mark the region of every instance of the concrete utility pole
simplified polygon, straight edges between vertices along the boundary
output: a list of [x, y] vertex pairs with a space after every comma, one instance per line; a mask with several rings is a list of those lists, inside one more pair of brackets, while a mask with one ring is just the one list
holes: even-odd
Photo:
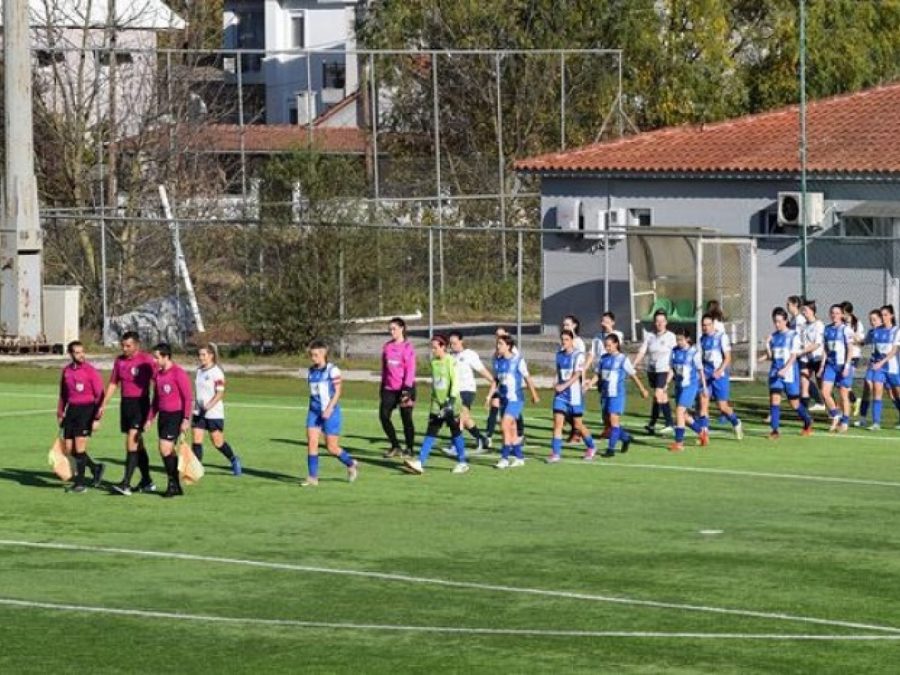
[[2, 223], [0, 227], [0, 323], [8, 334], [34, 339], [43, 333], [42, 300], [42, 233], [39, 225], [37, 191], [34, 167], [32, 84], [28, 0], [6, 0], [3, 4], [3, 32], [5, 115], [4, 125], [6, 152], [2, 197]]

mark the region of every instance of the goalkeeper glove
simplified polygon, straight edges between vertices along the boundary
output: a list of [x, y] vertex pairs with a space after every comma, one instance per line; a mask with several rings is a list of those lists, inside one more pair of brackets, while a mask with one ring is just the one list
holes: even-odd
[[441, 414], [447, 422], [452, 421], [455, 417], [454, 403], [454, 399], [450, 397], [443, 405], [441, 409]]

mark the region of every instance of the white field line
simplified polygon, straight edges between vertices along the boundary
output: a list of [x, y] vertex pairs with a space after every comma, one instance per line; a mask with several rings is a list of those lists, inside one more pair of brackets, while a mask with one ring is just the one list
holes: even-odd
[[722, 633], [570, 630], [487, 628], [448, 626], [435, 626], [330, 622], [188, 614], [182, 613], [30, 601], [10, 598], [0, 598], [0, 606], [68, 612], [75, 612], [130, 617], [233, 624], [314, 629], [335, 629], [365, 631], [400, 632], [529, 637], [672, 639], [783, 641], [900, 641], [900, 635], [886, 634], [821, 635], [811, 634]]
[[49, 542], [38, 542], [0, 539], [0, 546], [100, 553], [140, 557], [205, 562], [269, 569], [365, 578], [435, 586], [568, 599], [642, 607], [719, 614], [821, 625], [881, 632], [900, 635], [900, 628], [856, 622], [818, 618], [774, 612], [726, 608], [637, 599], [578, 592], [559, 591], [422, 577], [399, 574], [323, 567], [172, 552], [92, 546]]
[[13, 417], [43, 414], [48, 414], [55, 413], [56, 409], [32, 409], [30, 410], [8, 411], [0, 412], [0, 417]]
[[765, 478], [846, 484], [900, 488], [900, 482], [896, 482], [815, 475], [793, 474], [712, 468], [649, 464], [639, 463], [618, 463], [614, 461], [598, 460], [591, 462], [573, 459], [565, 459], [565, 463], [619, 468], [669, 471], [733, 476]]

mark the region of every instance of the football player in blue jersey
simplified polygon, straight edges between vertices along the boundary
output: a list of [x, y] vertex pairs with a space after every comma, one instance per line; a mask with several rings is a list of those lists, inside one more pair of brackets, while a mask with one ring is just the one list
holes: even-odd
[[355, 481], [358, 474], [358, 464], [349, 453], [340, 448], [340, 439], [342, 416], [340, 401], [342, 390], [341, 372], [334, 364], [328, 361], [328, 348], [325, 342], [317, 339], [310, 343], [308, 351], [311, 362], [308, 372], [308, 381], [310, 393], [308, 414], [306, 423], [308, 447], [308, 475], [302, 486], [317, 486], [319, 482], [319, 446], [320, 438], [324, 433], [327, 451], [339, 459], [346, 466], [349, 483]]
[[721, 414], [731, 423], [735, 437], [739, 440], [743, 438], [743, 430], [741, 422], [735, 413], [730, 401], [730, 368], [732, 357], [730, 339], [725, 331], [717, 331], [714, 317], [710, 314], [705, 314], [701, 320], [702, 335], [699, 344], [703, 363], [704, 385], [700, 393], [700, 424], [705, 430], [709, 429], [709, 406], [711, 400], [715, 400]]
[[769, 337], [766, 356], [771, 362], [768, 379], [770, 406], [770, 420], [771, 432], [768, 437], [772, 440], [777, 440], [780, 436], [780, 407], [783, 395], [787, 397], [792, 408], [796, 410], [803, 423], [801, 435], [808, 436], [812, 434], [812, 420], [806, 408], [800, 401], [800, 380], [798, 358], [801, 352], [800, 340], [798, 335], [788, 327], [788, 314], [782, 307], [776, 307], [771, 314], [775, 330]]
[[[831, 305], [829, 315], [832, 322], [825, 327], [824, 334], [825, 360], [820, 368], [820, 374], [823, 383], [822, 392], [832, 420], [830, 432], [847, 432], [851, 408], [850, 393], [853, 382], [853, 371], [851, 347], [855, 339], [854, 329], [845, 322], [844, 310], [840, 304]], [[836, 403], [833, 393], [835, 386], [839, 389], [840, 409]]]
[[553, 414], [553, 434], [551, 444], [551, 453], [547, 460], [548, 463], [556, 463], [561, 460], [563, 427], [566, 420], [571, 418], [573, 429], [585, 444], [586, 450], [583, 458], [588, 461], [595, 458], [595, 445], [590, 432], [583, 423], [584, 405], [582, 382], [585, 360], [585, 353], [576, 349], [573, 330], [563, 329], [560, 336], [560, 347], [556, 355], [556, 379], [552, 406]]
[[599, 381], [601, 407], [604, 418], [609, 420], [610, 430], [607, 449], [601, 456], [612, 457], [616, 454], [616, 446], [621, 439], [622, 445], [621, 453], [627, 452], [633, 437], [621, 427], [621, 418], [624, 414], [627, 394], [625, 384], [629, 376], [634, 382], [645, 400], [648, 396], [648, 392], [638, 377], [634, 366], [620, 350], [620, 342], [617, 334], [611, 333], [604, 339], [605, 351], [596, 364], [596, 373], [588, 387], [592, 387]]
[[695, 420], [687, 412], [693, 406], [701, 389], [706, 387], [702, 358], [699, 350], [691, 344], [689, 330], [680, 326], [674, 331], [676, 338], [676, 345], [671, 354], [671, 369], [674, 377], [676, 405], [674, 442], [669, 445], [669, 451], [682, 452], [686, 423], [698, 436], [699, 445], [704, 446], [708, 445], [708, 426], [704, 427], [700, 420]]

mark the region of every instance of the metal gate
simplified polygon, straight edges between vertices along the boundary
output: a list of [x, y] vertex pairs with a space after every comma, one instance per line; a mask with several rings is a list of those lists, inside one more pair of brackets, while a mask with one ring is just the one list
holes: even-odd
[[700, 318], [709, 301], [715, 300], [719, 302], [724, 315], [725, 329], [732, 341], [732, 378], [738, 380], [752, 380], [756, 372], [757, 319], [756, 313], [757, 265], [756, 240], [736, 238], [708, 238], [700, 236], [696, 252], [696, 281], [697, 335], [700, 328]]

